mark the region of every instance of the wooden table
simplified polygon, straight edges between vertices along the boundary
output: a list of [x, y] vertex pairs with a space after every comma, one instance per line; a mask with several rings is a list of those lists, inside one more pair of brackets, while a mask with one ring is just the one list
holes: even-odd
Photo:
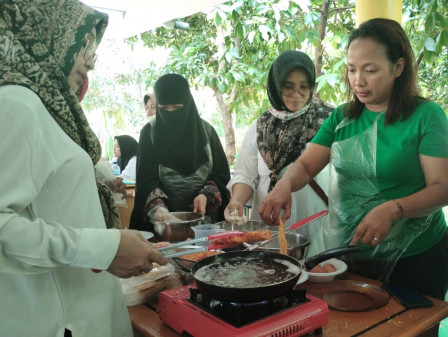
[[119, 205], [117, 207], [119, 212], [122, 225], [122, 228], [129, 228], [131, 214], [134, 207], [134, 198], [135, 188], [127, 188], [126, 192], [127, 192], [126, 202], [127, 206], [128, 207], [126, 207]]
[[[437, 324], [448, 316], [448, 303], [435, 299], [430, 298], [435, 303], [433, 307], [410, 310], [408, 310], [395, 300], [391, 298], [388, 304], [376, 310], [365, 312], [346, 312], [329, 310], [329, 321], [323, 328], [323, 333], [319, 335], [312, 334], [306, 336], [335, 337], [357, 336], [368, 337], [381, 337], [385, 336], [392, 337], [403, 337], [418, 336]], [[157, 312], [156, 313], [157, 303], [152, 304], [134, 306], [128, 308], [130, 315], [135, 337], [179, 337], [180, 335], [162, 323]], [[353, 274], [345, 273], [338, 279], [353, 279], [368, 282], [371, 284], [379, 285], [380, 283]], [[301, 285], [308, 289], [312, 289], [314, 283], [309, 281]]]

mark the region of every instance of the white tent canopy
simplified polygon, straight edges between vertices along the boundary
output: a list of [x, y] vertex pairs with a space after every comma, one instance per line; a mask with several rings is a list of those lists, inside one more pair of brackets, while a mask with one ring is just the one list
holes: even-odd
[[107, 30], [107, 34], [113, 34], [119, 38], [130, 37], [157, 27], [166, 22], [189, 16], [198, 12], [208, 10], [226, 1], [224, 0], [129, 0], [81, 0], [81, 1], [98, 10], [108, 13], [110, 17], [110, 22]]

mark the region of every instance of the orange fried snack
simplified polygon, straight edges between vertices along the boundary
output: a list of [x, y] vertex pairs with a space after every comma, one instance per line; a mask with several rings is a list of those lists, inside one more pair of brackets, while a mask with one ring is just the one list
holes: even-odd
[[272, 239], [272, 234], [270, 230], [264, 230], [262, 231], [253, 231], [247, 232], [242, 235], [233, 236], [229, 237], [216, 238], [211, 241], [211, 245], [233, 245], [242, 243], [247, 242], [254, 242], [268, 240]]
[[207, 251], [190, 254], [184, 255], [181, 258], [190, 260], [195, 261], [199, 261], [209, 256], [210, 256], [222, 253], [222, 252], [217, 250], [215, 251]]
[[287, 242], [285, 234], [285, 227], [282, 219], [280, 216], [279, 221], [279, 228], [278, 235], [280, 247], [280, 253], [286, 255], [287, 255]]

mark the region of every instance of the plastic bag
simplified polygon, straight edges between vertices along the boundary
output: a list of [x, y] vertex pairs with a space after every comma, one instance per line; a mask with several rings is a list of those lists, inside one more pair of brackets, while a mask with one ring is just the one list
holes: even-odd
[[[381, 116], [379, 114], [372, 126], [356, 136], [340, 141], [334, 142], [331, 149], [330, 176], [330, 211], [328, 219], [317, 231], [313, 237], [310, 253], [314, 254], [317, 249], [321, 251], [340, 246], [348, 246], [354, 236], [358, 225], [366, 215], [374, 208], [389, 200], [384, 198], [378, 183], [376, 168], [377, 121]], [[350, 255], [345, 259], [351, 271], [387, 283], [396, 263], [409, 246], [427, 229], [431, 222], [432, 215], [419, 218], [412, 218], [395, 220], [386, 238], [378, 246], [373, 246], [357, 243], [362, 249], [360, 253]], [[341, 122], [336, 131], [350, 125], [353, 120], [346, 118]]]
[[182, 285], [180, 277], [176, 272], [174, 267], [170, 264], [160, 266], [154, 263], [154, 268], [148, 273], [126, 279], [120, 279], [127, 306], [132, 306], [149, 302], [158, 296], [161, 291], [169, 289], [181, 287]]
[[[96, 172], [100, 181], [104, 183], [112, 189], [114, 183], [117, 178], [114, 174], [112, 170], [111, 166], [109, 162], [106, 158], [101, 158], [99, 162], [95, 166]], [[126, 208], [128, 207], [125, 199], [122, 199], [122, 193], [116, 193], [112, 192], [114, 200], [116, 205], [119, 205]]]

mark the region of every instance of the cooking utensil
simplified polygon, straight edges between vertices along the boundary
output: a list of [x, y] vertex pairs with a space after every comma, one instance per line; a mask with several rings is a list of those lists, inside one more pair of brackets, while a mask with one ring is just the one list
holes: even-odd
[[[301, 261], [286, 255], [260, 250], [233, 251], [211, 256], [199, 261], [191, 267], [191, 273], [198, 289], [212, 298], [235, 302], [255, 302], [278, 297], [294, 287], [302, 272], [302, 263], [308, 268], [328, 259], [361, 250], [356, 246], [351, 246], [332, 249]], [[274, 270], [273, 275], [278, 277], [264, 283], [259, 281], [266, 271]], [[288, 266], [290, 273], [285, 273], [281, 266]], [[205, 276], [210, 276], [216, 279], [212, 281]], [[207, 267], [210, 272], [206, 275]]]
[[245, 231], [255, 231], [269, 229], [274, 226], [269, 226], [269, 225], [261, 221], [248, 220], [245, 224], [239, 225], [235, 225], [231, 222], [223, 221], [216, 223], [220, 228], [225, 230], [228, 231], [238, 230]]
[[328, 304], [331, 309], [342, 311], [358, 312], [363, 311], [368, 311], [380, 308], [389, 302], [390, 295], [380, 287], [364, 282], [352, 280], [335, 280], [330, 282], [317, 284], [310, 289], [310, 294], [323, 300]]
[[[156, 249], [160, 252], [171, 249], [202, 242], [210, 241], [214, 239], [220, 238], [224, 238], [236, 236], [243, 235], [246, 233], [242, 231], [235, 231], [231, 232], [226, 232], [218, 233], [210, 235], [195, 239], [188, 240], [181, 242], [179, 242]], [[204, 247], [203, 251], [211, 248]]]
[[339, 247], [327, 250], [311, 257], [303, 259], [299, 261], [305, 266], [307, 270], [310, 270], [317, 265], [322, 262], [333, 258], [348, 254], [359, 252], [361, 249], [360, 247], [353, 245], [354, 246], [343, 247]]
[[[290, 226], [288, 230], [285, 230], [285, 234], [297, 229], [310, 223], [328, 214], [328, 210], [324, 210], [322, 211], [310, 216], [303, 219]], [[250, 250], [253, 250], [258, 248], [277, 238], [278, 238], [278, 233], [274, 234], [270, 240], [263, 241], [253, 245], [252, 245], [246, 249]]]
[[[304, 258], [307, 247], [310, 245], [310, 241], [305, 235], [298, 233], [290, 232], [285, 235], [287, 243], [287, 255], [295, 258], [299, 260], [300, 259]], [[264, 250], [269, 251], [280, 252], [280, 246], [278, 238], [270, 241], [258, 248]]]
[[[213, 298], [220, 300], [239, 302], [254, 302], [277, 297], [285, 293], [295, 285], [301, 274], [301, 266], [298, 260], [288, 256], [273, 252], [261, 251], [234, 251], [211, 256], [197, 262], [191, 269], [191, 273], [199, 290]], [[285, 270], [289, 267], [292, 273], [282, 273], [281, 277], [275, 279], [275, 275], [271, 275], [273, 280], [269, 281], [269, 274], [264, 275], [268, 278], [263, 281], [259, 281], [260, 274], [256, 272], [260, 270], [273, 270], [275, 267], [277, 272], [283, 266]], [[205, 279], [203, 267], [208, 268], [219, 280], [219, 284], [211, 283]], [[232, 282], [236, 282], [241, 287], [236, 287]], [[256, 282], [258, 285], [249, 284], [250, 281]]]
[[193, 212], [171, 212], [170, 214], [177, 218], [181, 220], [177, 222], [160, 222], [150, 219], [150, 222], [153, 224], [154, 228], [155, 239], [158, 241], [178, 242], [187, 240], [189, 238], [194, 238], [194, 233], [192, 227], [202, 223], [204, 217], [202, 214]]

